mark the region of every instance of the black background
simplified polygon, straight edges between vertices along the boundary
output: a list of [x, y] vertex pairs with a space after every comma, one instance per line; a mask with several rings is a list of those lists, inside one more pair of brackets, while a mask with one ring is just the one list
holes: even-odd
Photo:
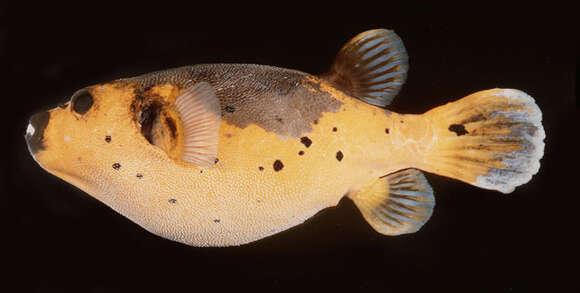
[[[77, 6], [27, 3], [0, 4], [1, 140], [0, 199], [1, 258], [0, 288], [11, 288], [9, 292], [55, 292], [212, 291], [270, 291], [401, 292], [448, 289], [466, 292], [569, 292], [577, 278], [577, 194], [577, 103], [575, 99], [577, 22], [565, 14], [566, 7], [549, 8], [483, 3], [460, 7], [452, 5], [369, 6], [354, 2], [331, 6], [272, 1], [258, 6], [231, 6], [224, 2], [215, 7], [171, 5], [167, 3], [142, 3], [131, 7], [90, 2]], [[75, 90], [91, 84], [167, 68], [200, 63], [256, 63], [296, 69], [315, 74], [325, 72], [341, 45], [361, 31], [381, 27], [393, 29], [402, 37], [410, 57], [409, 79], [390, 109], [402, 113], [419, 113], [479, 90], [498, 87], [522, 89], [534, 97], [543, 112], [547, 146], [539, 174], [509, 195], [480, 189], [450, 179], [428, 174], [438, 202], [432, 218], [418, 233], [397, 237], [384, 237], [372, 231], [349, 200], [342, 200], [337, 207], [325, 210], [302, 225], [260, 241], [234, 248], [195, 248], [165, 240], [151, 234], [65, 182], [41, 170], [28, 153], [23, 138], [29, 115], [68, 99]]]

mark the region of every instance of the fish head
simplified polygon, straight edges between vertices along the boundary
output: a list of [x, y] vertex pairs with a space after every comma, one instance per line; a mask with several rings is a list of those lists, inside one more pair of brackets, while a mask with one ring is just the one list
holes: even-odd
[[96, 197], [114, 194], [113, 190], [119, 186], [126, 186], [128, 181], [140, 177], [139, 171], [147, 168], [151, 171], [166, 164], [176, 164], [174, 157], [179, 157], [179, 140], [180, 124], [171, 106], [179, 91], [177, 88], [160, 87], [148, 88], [145, 92], [137, 83], [123, 80], [86, 87], [74, 93], [68, 103], [33, 115], [30, 119], [25, 136], [29, 151], [40, 166], [50, 173], [72, 184]]

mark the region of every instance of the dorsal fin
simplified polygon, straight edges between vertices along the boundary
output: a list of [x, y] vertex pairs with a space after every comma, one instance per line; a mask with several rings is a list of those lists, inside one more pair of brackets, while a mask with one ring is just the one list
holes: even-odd
[[343, 46], [337, 55], [330, 71], [321, 77], [326, 80], [344, 92], [371, 104], [383, 107], [391, 103], [405, 82], [408, 70], [408, 57], [402, 41], [393, 31], [384, 29], [376, 29], [360, 33]]
[[183, 154], [181, 159], [186, 162], [193, 163], [201, 167], [210, 167], [215, 164], [218, 150], [218, 140], [219, 130], [221, 123], [221, 110], [219, 101], [213, 88], [208, 82], [199, 82], [188, 88], [176, 99], [175, 106], [183, 125]]

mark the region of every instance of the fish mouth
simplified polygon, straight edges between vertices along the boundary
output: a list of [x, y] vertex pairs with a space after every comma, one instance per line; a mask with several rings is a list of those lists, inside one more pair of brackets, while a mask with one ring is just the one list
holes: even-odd
[[46, 111], [42, 111], [33, 115], [30, 119], [24, 137], [26, 141], [29, 152], [34, 156], [37, 152], [46, 149], [46, 146], [44, 142], [44, 133], [50, 119], [50, 113]]

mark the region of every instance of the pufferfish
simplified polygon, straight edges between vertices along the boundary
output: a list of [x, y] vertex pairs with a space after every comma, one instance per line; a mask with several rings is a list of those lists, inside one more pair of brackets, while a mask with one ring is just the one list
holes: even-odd
[[513, 89], [492, 89], [477, 92], [419, 115], [398, 114], [385, 109], [400, 90], [407, 77], [408, 57], [402, 41], [392, 30], [377, 29], [360, 33], [342, 47], [328, 72], [320, 75], [263, 65], [239, 64], [210, 64], [182, 67], [89, 86], [74, 93], [67, 104], [32, 115], [25, 136], [30, 152], [43, 169], [79, 188], [152, 233], [190, 246], [235, 246], [258, 240], [300, 224], [323, 209], [334, 206], [345, 196], [352, 200], [373, 229], [384, 235], [397, 235], [416, 232], [429, 220], [435, 204], [434, 194], [422, 171], [452, 178], [483, 188], [509, 193], [532, 178], [539, 170], [539, 161], [543, 155], [545, 133], [541, 123], [542, 113], [529, 94]]

